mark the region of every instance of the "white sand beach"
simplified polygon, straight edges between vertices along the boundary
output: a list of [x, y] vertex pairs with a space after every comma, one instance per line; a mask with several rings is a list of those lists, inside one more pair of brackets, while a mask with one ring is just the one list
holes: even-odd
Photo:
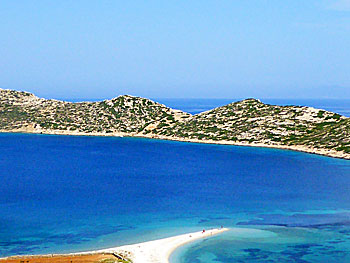
[[203, 231], [185, 234], [162, 239], [146, 242], [136, 244], [117, 247], [95, 251], [91, 251], [87, 253], [114, 253], [123, 254], [127, 256], [134, 263], [169, 263], [169, 257], [174, 250], [181, 246], [185, 244], [196, 240], [208, 238], [214, 235], [230, 230], [226, 228], [221, 228], [219, 229], [211, 229]]
[[221, 228], [219, 229], [209, 229], [202, 231], [175, 236], [141, 243], [116, 247], [106, 249], [82, 252], [65, 254], [32, 255], [22, 256], [22, 255], [0, 258], [0, 262], [12, 263], [20, 261], [31, 262], [51, 262], [55, 263], [62, 262], [99, 262], [104, 259], [110, 258], [111, 259], [117, 259], [114, 257], [120, 257], [123, 259], [127, 259], [132, 260], [132, 263], [169, 263], [169, 258], [172, 252], [179, 247], [190, 242], [211, 237], [211, 236], [219, 234], [229, 230], [228, 228]]

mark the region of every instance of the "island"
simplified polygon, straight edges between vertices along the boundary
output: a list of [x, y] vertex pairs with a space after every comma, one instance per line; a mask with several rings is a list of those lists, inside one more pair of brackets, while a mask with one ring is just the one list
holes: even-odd
[[75, 135], [106, 136], [121, 136], [140, 137], [191, 142], [279, 148], [300, 151], [346, 159], [350, 159], [350, 118], [325, 110], [302, 106], [281, 106], [265, 104], [259, 100], [250, 98], [194, 115], [178, 110], [170, 108], [164, 105], [145, 98], [123, 95], [112, 99], [95, 102], [70, 102], [52, 99], [39, 98], [32, 93], [5, 89], [0, 89], [0, 132]]

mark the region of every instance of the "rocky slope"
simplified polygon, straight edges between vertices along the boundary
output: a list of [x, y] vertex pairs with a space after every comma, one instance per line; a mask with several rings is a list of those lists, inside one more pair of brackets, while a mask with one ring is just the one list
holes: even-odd
[[247, 99], [201, 113], [185, 120], [174, 127], [167, 127], [155, 132], [168, 136], [172, 136], [204, 140], [219, 140], [252, 143], [261, 143], [271, 145], [303, 145], [316, 148], [333, 149], [350, 153], [350, 119], [335, 113], [330, 112], [309, 107], [291, 106], [280, 106], [268, 105], [254, 99]]
[[88, 133], [115, 133], [136, 134], [142, 131], [150, 125], [155, 125], [159, 122], [168, 123], [171, 125], [177, 120], [191, 115], [175, 110], [171, 109], [163, 105], [147, 99], [125, 95], [110, 100], [106, 100], [99, 102], [82, 102], [76, 103], [54, 100], [48, 100], [37, 97], [30, 93], [10, 90], [0, 90], [0, 129], [5, 131], [18, 130], [38, 132], [56, 131], [61, 132]]
[[268, 105], [254, 99], [249, 99], [237, 102], [195, 115], [172, 109], [147, 99], [125, 95], [109, 100], [98, 102], [85, 102], [75, 103], [39, 98], [30, 93], [10, 90], [0, 90], [0, 130], [8, 132], [23, 132], [69, 134], [100, 135], [118, 135], [137, 136], [197, 142], [219, 143], [245, 145], [263, 146], [292, 149], [350, 159], [350, 119], [335, 113], [309, 107]]

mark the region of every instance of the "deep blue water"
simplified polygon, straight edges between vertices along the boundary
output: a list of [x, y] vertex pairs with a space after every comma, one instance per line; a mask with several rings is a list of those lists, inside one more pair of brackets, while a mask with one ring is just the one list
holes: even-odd
[[230, 146], [208, 145], [133, 138], [122, 138], [5, 134], [0, 134], [0, 255], [63, 252], [101, 248], [142, 241], [218, 226], [249, 228], [251, 232], [234, 231], [216, 238], [187, 247], [177, 252], [173, 261], [182, 262], [263, 262], [263, 258], [280, 262], [347, 262], [350, 255], [350, 161], [335, 159], [303, 153], [283, 150]]

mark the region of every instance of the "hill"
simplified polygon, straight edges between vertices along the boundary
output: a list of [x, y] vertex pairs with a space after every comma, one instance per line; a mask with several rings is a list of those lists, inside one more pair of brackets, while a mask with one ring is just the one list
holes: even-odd
[[4, 131], [17, 131], [43, 133], [87, 134], [136, 134], [144, 130], [148, 126], [156, 123], [160, 121], [171, 124], [177, 120], [190, 115], [183, 112], [171, 109], [163, 105], [147, 99], [126, 95], [111, 99], [98, 102], [83, 102], [75, 103], [56, 100], [50, 100], [39, 98], [30, 93], [10, 90], [0, 90], [0, 129]]
[[75, 103], [56, 100], [50, 100], [39, 98], [30, 93], [11, 90], [0, 90], [0, 132], [23, 132], [57, 134], [90, 135], [134, 136], [196, 142], [258, 146], [281, 148], [296, 150], [342, 158], [350, 159], [350, 119], [335, 113], [309, 107], [293, 106], [279, 106], [265, 104], [255, 99], [248, 99], [223, 106], [195, 115], [172, 109], [148, 99], [126, 95], [98, 102], [83, 102]]

